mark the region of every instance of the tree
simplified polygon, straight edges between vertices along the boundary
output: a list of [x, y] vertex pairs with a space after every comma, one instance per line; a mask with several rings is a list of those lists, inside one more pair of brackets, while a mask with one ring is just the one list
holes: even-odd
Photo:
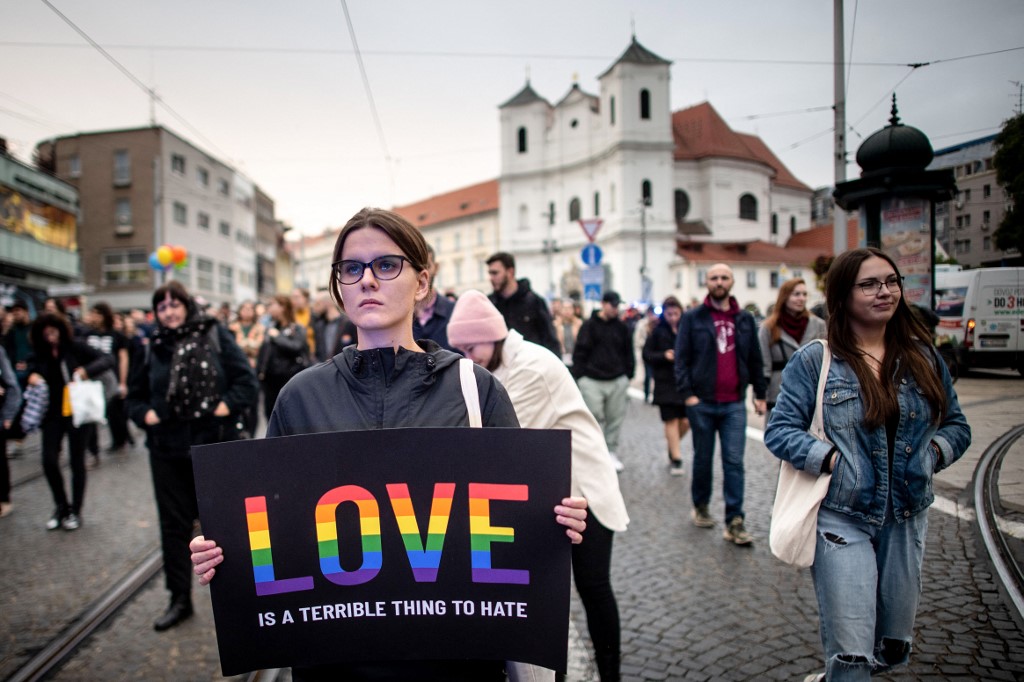
[[1018, 114], [1006, 122], [1002, 130], [996, 138], [994, 144], [996, 150], [993, 162], [997, 172], [996, 177], [997, 181], [1005, 190], [1009, 199], [1009, 207], [994, 235], [997, 248], [1004, 250], [1016, 249], [1019, 253], [1024, 254], [1024, 114]]

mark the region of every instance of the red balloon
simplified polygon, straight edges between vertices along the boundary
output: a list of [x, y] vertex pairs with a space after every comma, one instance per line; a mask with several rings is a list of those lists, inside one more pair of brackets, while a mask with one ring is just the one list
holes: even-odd
[[176, 245], [171, 247], [172, 255], [172, 261], [174, 265], [182, 264], [186, 260], [187, 256], [187, 251], [185, 247]]

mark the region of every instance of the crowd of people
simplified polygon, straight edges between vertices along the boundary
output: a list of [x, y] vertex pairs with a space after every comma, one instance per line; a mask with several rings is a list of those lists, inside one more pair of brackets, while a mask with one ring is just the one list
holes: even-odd
[[[856, 249], [836, 257], [825, 282], [824, 319], [810, 312], [808, 284], [800, 277], [781, 283], [775, 304], [760, 323], [732, 297], [733, 271], [725, 262], [706, 269], [706, 299], [684, 306], [674, 295], [643, 311], [609, 290], [586, 319], [579, 299], [544, 301], [516, 271], [515, 255], [499, 251], [486, 260], [492, 291], [444, 295], [434, 287], [439, 265], [420, 232], [389, 210], [365, 209], [353, 216], [338, 236], [330, 280], [313, 298], [305, 289], [236, 307], [210, 307], [173, 280], [154, 291], [151, 311], [116, 312], [99, 301], [77, 322], [53, 299], [33, 318], [25, 301], [14, 301], [4, 316], [0, 369], [0, 446], [25, 435], [19, 421], [41, 391], [49, 396], [39, 420], [43, 466], [55, 505], [45, 529], [73, 531], [82, 526], [87, 470], [99, 464], [98, 424], [73, 425], [66, 387], [75, 379], [106, 379], [110, 452], [123, 452], [136, 443], [129, 419], [145, 434], [159, 516], [169, 606], [153, 625], [158, 631], [171, 628], [192, 615], [192, 572], [206, 585], [227, 558], [214, 539], [192, 535], [198, 513], [189, 448], [194, 445], [254, 437], [265, 419], [269, 436], [374, 428], [469, 425], [457, 366], [462, 355], [474, 362], [483, 426], [572, 430], [572, 491], [554, 504], [554, 516], [571, 540], [575, 582], [584, 606], [601, 681], [620, 679], [620, 625], [611, 574], [613, 536], [630, 522], [618, 482], [621, 429], [634, 376], [641, 371], [643, 399], [658, 408], [671, 476], [690, 476], [690, 521], [701, 530], [721, 525], [723, 540], [744, 548], [756, 540], [746, 525], [744, 466], [748, 406], [764, 418], [765, 444], [775, 456], [815, 475], [834, 475], [818, 515], [817, 554], [811, 570], [818, 600], [825, 671], [807, 679], [862, 679], [905, 662], [909, 657], [933, 474], [957, 461], [971, 441], [944, 363], [936, 359], [928, 331], [904, 299], [898, 267], [881, 250]], [[332, 675], [393, 675], [406, 679], [503, 679], [505, 662], [468, 660], [404, 663], [377, 661], [293, 671], [294, 679], [324, 679]], [[822, 409], [828, 442], [809, 435], [823, 353], [832, 354]], [[711, 508], [716, 440], [721, 459], [723, 507], [719, 521]], [[12, 512], [6, 455], [0, 467], [0, 517]], [[72, 470], [69, 497], [59, 462], [65, 437]], [[682, 443], [692, 438], [689, 468]]]

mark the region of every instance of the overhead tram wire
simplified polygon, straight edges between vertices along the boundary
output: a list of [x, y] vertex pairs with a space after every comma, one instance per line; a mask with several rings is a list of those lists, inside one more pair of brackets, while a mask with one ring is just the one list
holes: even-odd
[[393, 159], [390, 154], [367, 74], [359, 49], [353, 24], [351, 20], [346, 0], [340, 0], [343, 9], [355, 56], [359, 69], [375, 126], [384, 155], [385, 164], [391, 186], [392, 199], [395, 191], [395, 181], [393, 169]]
[[153, 88], [149, 87], [118, 61], [84, 31], [58, 9], [48, 0], [40, 0], [119, 70], [126, 77], [134, 84], [146, 93], [152, 100], [156, 102], [211, 149], [215, 151], [226, 160], [230, 160], [230, 156], [218, 147], [162, 99]]

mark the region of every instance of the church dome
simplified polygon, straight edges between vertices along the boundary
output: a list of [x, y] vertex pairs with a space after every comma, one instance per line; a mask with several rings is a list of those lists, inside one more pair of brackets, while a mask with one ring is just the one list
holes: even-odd
[[916, 128], [902, 124], [899, 119], [894, 94], [891, 116], [889, 125], [868, 137], [857, 150], [856, 160], [862, 171], [862, 175], [890, 169], [925, 169], [935, 156], [929, 140], [925, 134]]

